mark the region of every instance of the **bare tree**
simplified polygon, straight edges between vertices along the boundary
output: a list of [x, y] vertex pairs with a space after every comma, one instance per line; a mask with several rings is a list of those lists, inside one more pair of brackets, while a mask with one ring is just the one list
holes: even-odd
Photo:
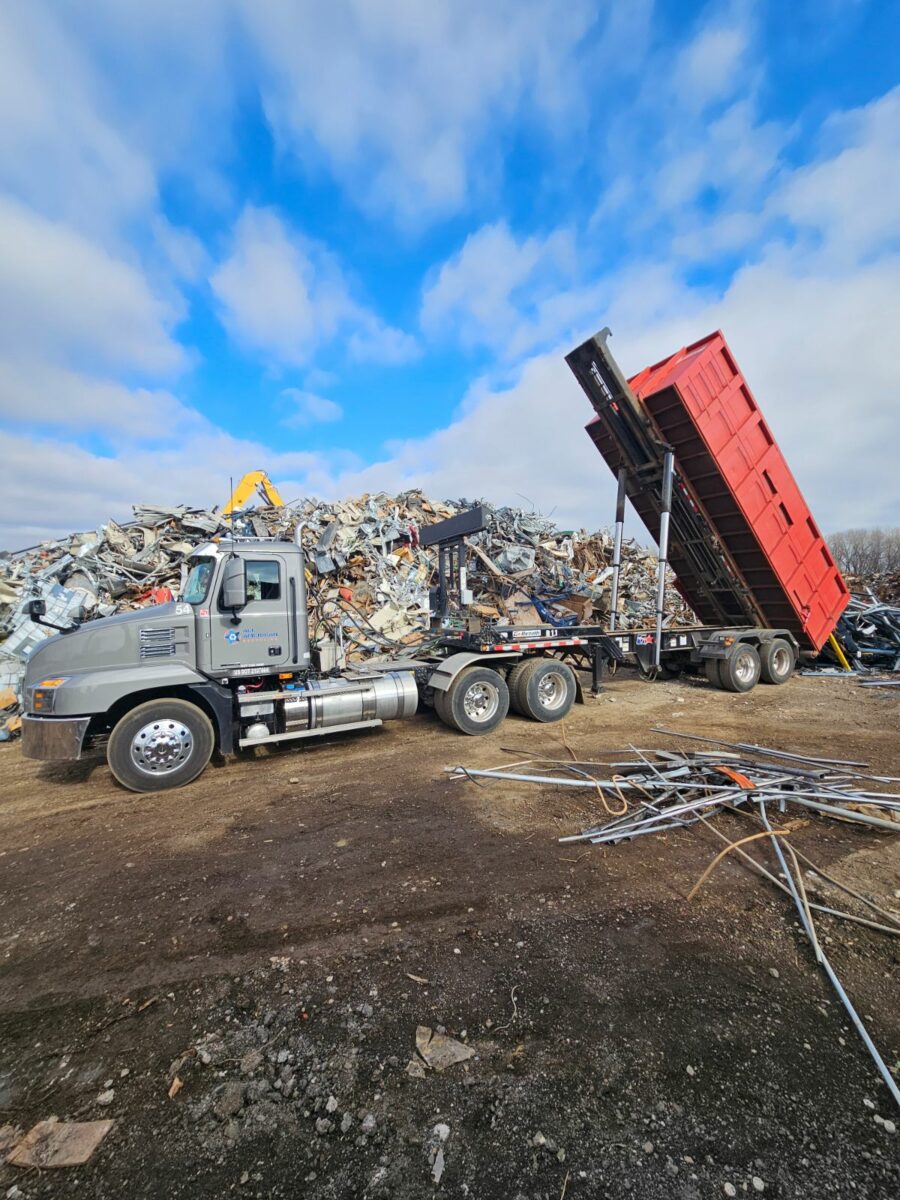
[[900, 528], [853, 529], [836, 533], [829, 538], [830, 549], [842, 572], [855, 576], [873, 576], [900, 571]]

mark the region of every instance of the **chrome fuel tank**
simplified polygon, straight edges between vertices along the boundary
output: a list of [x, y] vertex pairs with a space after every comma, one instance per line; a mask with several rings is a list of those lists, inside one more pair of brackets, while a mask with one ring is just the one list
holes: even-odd
[[395, 671], [363, 680], [333, 679], [308, 682], [302, 691], [282, 701], [284, 715], [285, 731], [325, 729], [340, 725], [377, 719], [384, 720], [399, 719], [412, 716], [418, 707], [418, 692], [413, 672]]

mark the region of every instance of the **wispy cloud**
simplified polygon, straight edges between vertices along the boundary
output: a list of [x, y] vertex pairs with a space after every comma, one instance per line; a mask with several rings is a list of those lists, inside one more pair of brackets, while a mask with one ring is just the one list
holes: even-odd
[[319, 423], [329, 423], [341, 420], [344, 411], [339, 404], [332, 400], [315, 393], [294, 388], [286, 388], [280, 393], [290, 401], [291, 411], [283, 422], [288, 425], [298, 427]]
[[528, 350], [521, 335], [523, 326], [535, 319], [543, 301], [552, 293], [559, 293], [573, 276], [575, 263], [574, 239], [570, 231], [556, 230], [545, 236], [515, 237], [504, 220], [481, 228], [467, 237], [461, 248], [435, 270], [423, 293], [420, 319], [424, 330], [435, 339], [459, 338], [465, 345], [487, 347], [502, 355]]
[[499, 144], [499, 136], [516, 114], [527, 113], [542, 121], [572, 110], [580, 99], [573, 68], [576, 49], [595, 14], [588, 0], [550, 0], [534, 5], [511, 0], [459, 0], [452, 4], [397, 0], [374, 4], [366, 0], [339, 0], [324, 7], [313, 0], [272, 0], [265, 4], [241, 0], [238, 6], [248, 35], [266, 64], [261, 90], [266, 113], [282, 149], [305, 160], [322, 158], [346, 185], [353, 201], [367, 208], [419, 223], [466, 206], [484, 168], [480, 153]]
[[348, 283], [337, 260], [326, 247], [290, 228], [274, 210], [247, 206], [237, 221], [229, 254], [211, 275], [210, 282], [222, 319], [229, 332], [251, 350], [272, 356], [277, 364], [299, 367], [310, 362], [318, 349], [340, 336], [346, 337], [351, 354], [391, 364], [406, 361], [416, 353], [414, 338], [385, 324], [377, 315], [352, 297]]

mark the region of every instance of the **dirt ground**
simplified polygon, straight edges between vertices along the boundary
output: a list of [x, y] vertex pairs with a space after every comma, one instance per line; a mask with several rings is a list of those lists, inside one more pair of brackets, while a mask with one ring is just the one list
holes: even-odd
[[[803, 939], [788, 901], [730, 856], [691, 903], [686, 894], [721, 846], [709, 832], [691, 829], [608, 848], [557, 844], [598, 817], [594, 795], [570, 789], [448, 780], [446, 765], [484, 766], [539, 756], [567, 758], [560, 729], [512, 718], [486, 739], [462, 739], [428, 715], [371, 732], [245, 754], [213, 768], [187, 789], [155, 796], [131, 795], [114, 784], [102, 759], [61, 768], [27, 762], [15, 745], [0, 747], [0, 1120], [25, 1129], [42, 1118], [115, 1120], [114, 1129], [84, 1167], [43, 1172], [0, 1166], [0, 1191], [9, 1197], [92, 1196], [466, 1197], [503, 1200], [626, 1197], [695, 1200], [722, 1195], [887, 1200], [900, 1196], [900, 1137], [874, 1117], [900, 1124], [887, 1091]], [[690, 745], [650, 731], [653, 725], [867, 762], [880, 772], [900, 775], [897, 695], [838, 679], [797, 678], [788, 686], [735, 697], [695, 681], [651, 684], [624, 673], [565, 721], [564, 737], [580, 759], [615, 748]], [[822, 916], [819, 928], [832, 960], [887, 1062], [900, 1071], [899, 941]], [[824, 868], [843, 873], [885, 905], [900, 909], [900, 840], [815, 818], [794, 822], [793, 843]], [[407, 1074], [418, 1024], [446, 1030], [476, 1051], [468, 1061], [418, 1079]], [[736, 836], [749, 830], [732, 816], [719, 825]], [[432, 1178], [438, 1148], [446, 1163], [439, 1185]]]

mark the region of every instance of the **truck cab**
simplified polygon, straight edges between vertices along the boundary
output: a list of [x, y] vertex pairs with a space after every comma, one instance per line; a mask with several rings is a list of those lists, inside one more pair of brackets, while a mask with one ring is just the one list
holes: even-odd
[[232, 542], [210, 543], [199, 548], [191, 558], [191, 568], [183, 592], [183, 603], [192, 609], [197, 641], [197, 668], [212, 679], [309, 670], [310, 663], [305, 574], [302, 550], [294, 543], [247, 538]]
[[[181, 600], [68, 627], [36, 647], [29, 658], [24, 684], [23, 751], [26, 757], [62, 761], [80, 758], [89, 741], [107, 739], [107, 757], [115, 778], [132, 790], [157, 790], [187, 783], [204, 769], [214, 749], [230, 753], [236, 740], [244, 744], [312, 733], [340, 725], [380, 724], [385, 717], [414, 713], [418, 697], [413, 673], [379, 672], [347, 680], [312, 677], [304, 555], [299, 543], [259, 538], [231, 538], [202, 545], [188, 559], [189, 569]], [[41, 605], [32, 604], [33, 620], [42, 621]]]

